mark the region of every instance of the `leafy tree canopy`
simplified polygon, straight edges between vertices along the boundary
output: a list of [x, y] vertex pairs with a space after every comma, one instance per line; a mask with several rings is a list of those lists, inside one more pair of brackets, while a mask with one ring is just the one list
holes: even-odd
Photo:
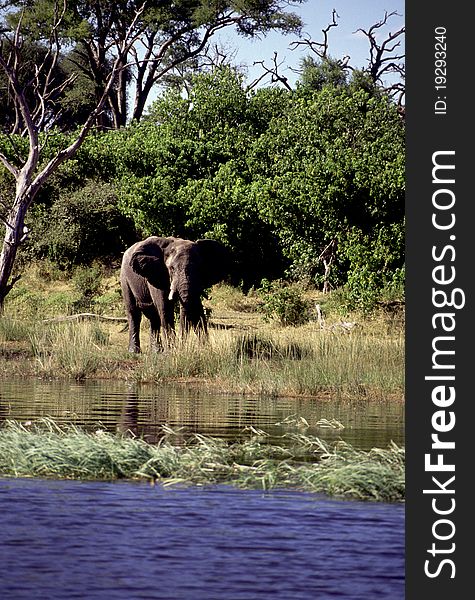
[[[120, 208], [144, 235], [177, 235], [194, 239], [202, 237], [218, 238], [232, 249], [237, 261], [237, 279], [247, 286], [259, 284], [261, 279], [288, 276], [322, 285], [325, 277], [333, 288], [351, 282], [355, 296], [353, 302], [365, 292], [367, 302], [386, 286], [396, 286], [402, 282], [404, 259], [404, 125], [392, 100], [367, 85], [367, 80], [354, 78], [315, 88], [302, 84], [293, 92], [271, 87], [248, 91], [239, 73], [227, 66], [194, 77], [191, 91], [187, 97], [172, 89], [155, 102], [142, 123], [87, 140], [73, 169], [77, 180], [106, 173], [117, 186]], [[330, 275], [325, 272], [325, 248], [335, 248]]]
[[[234, 1], [212, 0], [95, 0], [81, 0], [62, 2], [58, 0], [22, 0], [4, 3], [3, 8], [4, 33], [10, 31], [10, 37], [14, 35], [15, 27], [21, 22], [22, 34], [27, 44], [50, 46], [52, 36], [59, 42], [68, 58], [69, 68], [89, 80], [96, 101], [104, 91], [111, 63], [118, 54], [118, 50], [124, 39], [132, 38], [134, 42], [123, 58], [122, 72], [108, 98], [108, 109], [99, 125], [103, 127], [124, 126], [130, 113], [135, 120], [141, 120], [151, 89], [166, 78], [177, 66], [189, 62], [195, 68], [199, 67], [199, 57], [206, 52], [210, 38], [224, 27], [234, 27], [241, 35], [251, 37], [263, 35], [274, 29], [285, 33], [298, 32], [301, 26], [301, 18], [287, 9], [300, 4], [305, 0], [238, 0]], [[53, 15], [62, 15], [58, 25], [52, 32], [51, 25]]]

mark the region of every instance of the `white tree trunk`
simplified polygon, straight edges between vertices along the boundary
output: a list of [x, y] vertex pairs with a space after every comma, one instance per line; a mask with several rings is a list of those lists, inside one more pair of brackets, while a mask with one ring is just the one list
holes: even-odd
[[28, 187], [24, 181], [20, 180], [17, 185], [17, 190], [15, 200], [9, 212], [5, 218], [5, 234], [2, 249], [0, 255], [0, 311], [2, 310], [5, 298], [19, 277], [17, 277], [10, 281], [18, 248], [24, 237], [24, 226], [25, 217], [28, 206], [32, 203], [28, 195]]
[[[59, 151], [38, 174], [37, 170], [40, 154], [38, 126], [25, 98], [23, 89], [17, 77], [17, 70], [13, 68], [8, 59], [4, 58], [0, 51], [0, 65], [11, 87], [15, 102], [15, 109], [22, 119], [25, 126], [29, 141], [28, 157], [21, 168], [15, 166], [6, 155], [0, 152], [0, 161], [16, 179], [16, 190], [15, 199], [7, 214], [0, 215], [6, 230], [0, 257], [0, 312], [3, 307], [5, 298], [19, 277], [11, 277], [18, 248], [24, 237], [24, 224], [25, 216], [38, 191], [51, 174], [63, 163], [75, 155], [99, 115], [119, 74], [124, 67], [124, 63], [132, 45], [136, 39], [135, 26], [145, 7], [145, 2], [137, 12], [118, 49], [118, 55], [114, 62], [101, 98], [88, 116], [77, 136], [69, 146]], [[18, 49], [21, 45], [22, 39], [20, 34], [21, 18], [15, 31], [14, 44]], [[53, 33], [59, 26], [64, 16], [64, 11], [57, 16], [52, 28]], [[56, 58], [59, 56], [60, 48], [56, 41], [56, 47], [53, 53]], [[38, 90], [38, 97], [41, 103], [45, 100]]]

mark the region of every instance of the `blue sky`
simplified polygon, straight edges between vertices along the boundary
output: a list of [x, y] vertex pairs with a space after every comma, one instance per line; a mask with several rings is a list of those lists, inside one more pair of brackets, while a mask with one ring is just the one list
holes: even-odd
[[[329, 30], [329, 53], [335, 58], [342, 58], [346, 55], [350, 55], [350, 64], [355, 67], [365, 67], [369, 54], [369, 43], [363, 35], [353, 33], [359, 28], [367, 29], [372, 25], [383, 18], [385, 11], [389, 13], [395, 11], [401, 15], [392, 17], [387, 25], [379, 31], [384, 38], [391, 32], [397, 31], [404, 25], [405, 9], [405, 0], [308, 0], [303, 5], [291, 9], [300, 15], [304, 23], [301, 39], [307, 37], [318, 42], [324, 41], [322, 31], [332, 20], [332, 10], [336, 9], [339, 16], [338, 26]], [[226, 47], [236, 51], [233, 63], [245, 66], [249, 83], [263, 72], [260, 66], [253, 67], [253, 62], [264, 60], [267, 65], [271, 65], [274, 53], [278, 52], [278, 62], [284, 61], [279, 70], [293, 84], [298, 76], [291, 69], [298, 68], [301, 60], [309, 51], [303, 47], [293, 50], [288, 49], [292, 41], [298, 40], [299, 36], [289, 35], [285, 36], [276, 32], [271, 33], [261, 40], [251, 40], [238, 35], [230, 30], [223, 30], [218, 39]], [[401, 41], [402, 45], [404, 41], [402, 36]]]

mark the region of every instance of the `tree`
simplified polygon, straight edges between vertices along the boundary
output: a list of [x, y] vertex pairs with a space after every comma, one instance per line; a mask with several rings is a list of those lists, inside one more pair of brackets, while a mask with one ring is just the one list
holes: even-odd
[[[25, 236], [25, 216], [41, 187], [60, 165], [75, 155], [93, 126], [104, 125], [105, 108], [109, 107], [115, 128], [125, 124], [127, 112], [127, 93], [129, 80], [135, 82], [134, 118], [140, 120], [151, 88], [176, 66], [199, 55], [205, 50], [211, 35], [224, 27], [235, 26], [242, 35], [252, 36], [266, 33], [271, 30], [297, 31], [301, 21], [295, 14], [284, 11], [287, 6], [299, 4], [304, 0], [242, 0], [235, 2], [216, 0], [137, 1], [81, 0], [43, 0], [39, 2], [13, 0], [2, 3], [3, 21], [1, 30], [0, 66], [5, 75], [18, 118], [15, 127], [24, 133], [28, 141], [26, 153], [21, 152], [22, 143], [9, 136], [0, 140], [0, 161], [15, 180], [14, 202], [3, 202], [0, 217], [6, 228], [0, 259], [0, 308], [18, 276], [10, 280], [18, 248]], [[51, 113], [55, 106], [54, 97], [71, 85], [82, 71], [95, 83], [95, 101], [82, 126], [68, 141], [67, 145], [56, 149], [52, 131], [57, 115]], [[34, 67], [32, 77], [23, 79], [22, 49], [26, 42], [41, 44], [45, 58]], [[67, 59], [78, 68], [62, 81], [53, 75], [64, 51], [73, 47]]]
[[[117, 128], [126, 124], [128, 115], [138, 121], [142, 118], [151, 90], [181, 65], [206, 56], [210, 40], [215, 33], [226, 27], [235, 27], [242, 36], [254, 37], [276, 29], [285, 33], [300, 31], [301, 22], [298, 16], [285, 10], [288, 6], [300, 4], [306, 0], [248, 0], [231, 1], [214, 0], [77, 0], [65, 2], [66, 12], [57, 33], [60, 39], [74, 43], [74, 50], [69, 57], [76, 67], [94, 83], [96, 102], [101, 98], [107, 83], [111, 64], [119, 59], [119, 70], [113, 86], [108, 89], [107, 100], [111, 121], [107, 120], [106, 113], [101, 113], [99, 126]], [[41, 24], [47, 14], [54, 14], [57, 0], [44, 0], [40, 2], [15, 2], [33, 38], [44, 37], [45, 31]], [[124, 36], [132, 34], [136, 41], [122, 54]], [[133, 18], [140, 8], [140, 18]]]
[[[220, 67], [209, 73], [200, 73], [193, 78], [186, 98], [176, 90], [170, 90], [152, 105], [147, 118], [126, 130], [107, 133], [107, 138], [120, 138], [121, 155], [115, 160], [121, 181], [121, 207], [146, 234], [177, 235], [195, 239], [203, 237], [218, 239], [231, 249], [237, 263], [238, 277], [247, 286], [258, 285], [261, 279], [283, 277], [285, 272], [295, 278], [333, 288], [350, 282], [355, 296], [365, 294], [368, 301], [388, 284], [396, 283], [392, 275], [403, 266], [404, 194], [404, 125], [391, 98], [353, 80], [345, 82], [331, 78], [324, 86], [300, 85], [293, 91], [275, 87], [248, 89], [239, 73], [227, 67]], [[364, 271], [362, 266], [368, 256], [372, 257]]]
[[[81, 73], [76, 73], [73, 65], [69, 59], [69, 54], [61, 54], [55, 65], [53, 58], [45, 45], [25, 40], [21, 48], [17, 49], [19, 56], [17, 60], [17, 77], [19, 82], [24, 90], [26, 101], [33, 111], [42, 110], [38, 88], [48, 88], [47, 94], [43, 94], [44, 112], [45, 118], [39, 125], [42, 130], [50, 129], [53, 125], [64, 131], [73, 131], [84, 121], [95, 105], [94, 88], [92, 82]], [[13, 134], [22, 134], [25, 126], [14, 100], [8, 78], [2, 69], [0, 71], [0, 128]], [[13, 55], [14, 51], [11, 47], [8, 40], [4, 41], [3, 55], [9, 54]], [[49, 64], [47, 68], [36, 74], [36, 67], [45, 61]], [[55, 82], [54, 86], [47, 82], [48, 77]]]
[[[49, 24], [50, 34], [46, 48], [45, 60], [35, 67], [35, 78], [24, 86], [19, 77], [21, 70], [21, 56], [20, 52], [24, 39], [22, 32], [22, 16], [20, 15], [13, 31], [6, 28], [2, 31], [3, 39], [2, 51], [0, 55], [0, 65], [7, 78], [16, 109], [24, 125], [28, 143], [26, 154], [22, 156], [21, 148], [14, 143], [12, 138], [4, 138], [0, 153], [0, 160], [15, 180], [15, 192], [13, 202], [3, 206], [1, 218], [5, 226], [5, 233], [2, 250], [0, 254], [0, 307], [2, 307], [6, 296], [19, 278], [17, 276], [10, 280], [19, 245], [25, 238], [25, 216], [41, 187], [60, 165], [75, 155], [101, 112], [109, 93], [123, 68], [124, 60], [135, 40], [135, 22], [141, 17], [140, 9], [135, 15], [118, 50], [118, 54], [111, 67], [104, 91], [77, 134], [71, 137], [69, 144], [47, 154], [49, 135], [40, 136], [40, 129], [45, 123], [48, 96], [58, 87], [52, 74], [51, 65], [57, 64], [62, 49], [58, 34], [66, 13], [66, 0], [61, 8], [58, 4]], [[26, 88], [33, 87], [33, 102], [28, 102]], [[13, 144], [8, 149], [7, 141]]]
[[[391, 17], [400, 16], [396, 11], [389, 13], [385, 11], [384, 17], [375, 23], [367, 30], [360, 28], [354, 33], [362, 33], [367, 39], [370, 46], [369, 51], [368, 66], [358, 70], [349, 63], [351, 57], [347, 55], [340, 59], [332, 58], [329, 52], [329, 33], [331, 29], [337, 27], [339, 16], [334, 8], [332, 12], [332, 21], [326, 28], [322, 29], [323, 42], [312, 41], [309, 37], [290, 43], [291, 51], [301, 47], [309, 49], [312, 54], [304, 58], [302, 62], [301, 77], [302, 83], [316, 89], [325, 84], [345, 84], [349, 70], [353, 73], [353, 79], [366, 86], [370, 82], [374, 89], [384, 90], [391, 98], [397, 97], [401, 115], [404, 112], [402, 106], [405, 94], [405, 67], [404, 63], [405, 55], [401, 48], [401, 38], [405, 33], [405, 26], [393, 33], [389, 32], [384, 39], [382, 30], [387, 26]], [[392, 81], [387, 81], [388, 75]]]

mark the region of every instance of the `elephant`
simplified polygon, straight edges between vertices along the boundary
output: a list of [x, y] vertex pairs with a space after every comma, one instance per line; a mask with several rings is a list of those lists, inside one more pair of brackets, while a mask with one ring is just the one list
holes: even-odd
[[207, 324], [201, 297], [205, 289], [227, 277], [230, 268], [231, 260], [229, 250], [219, 242], [209, 239], [203, 239], [192, 241], [176, 237], [164, 237], [152, 236], [129, 247], [124, 253], [121, 267], [120, 278], [123, 300], [129, 327], [129, 352], [140, 353], [140, 325], [142, 313], [150, 320], [151, 349], [159, 350], [170, 347], [175, 337], [174, 314], [176, 301], [180, 302], [180, 332], [185, 333], [193, 330], [200, 334], [207, 335]]

